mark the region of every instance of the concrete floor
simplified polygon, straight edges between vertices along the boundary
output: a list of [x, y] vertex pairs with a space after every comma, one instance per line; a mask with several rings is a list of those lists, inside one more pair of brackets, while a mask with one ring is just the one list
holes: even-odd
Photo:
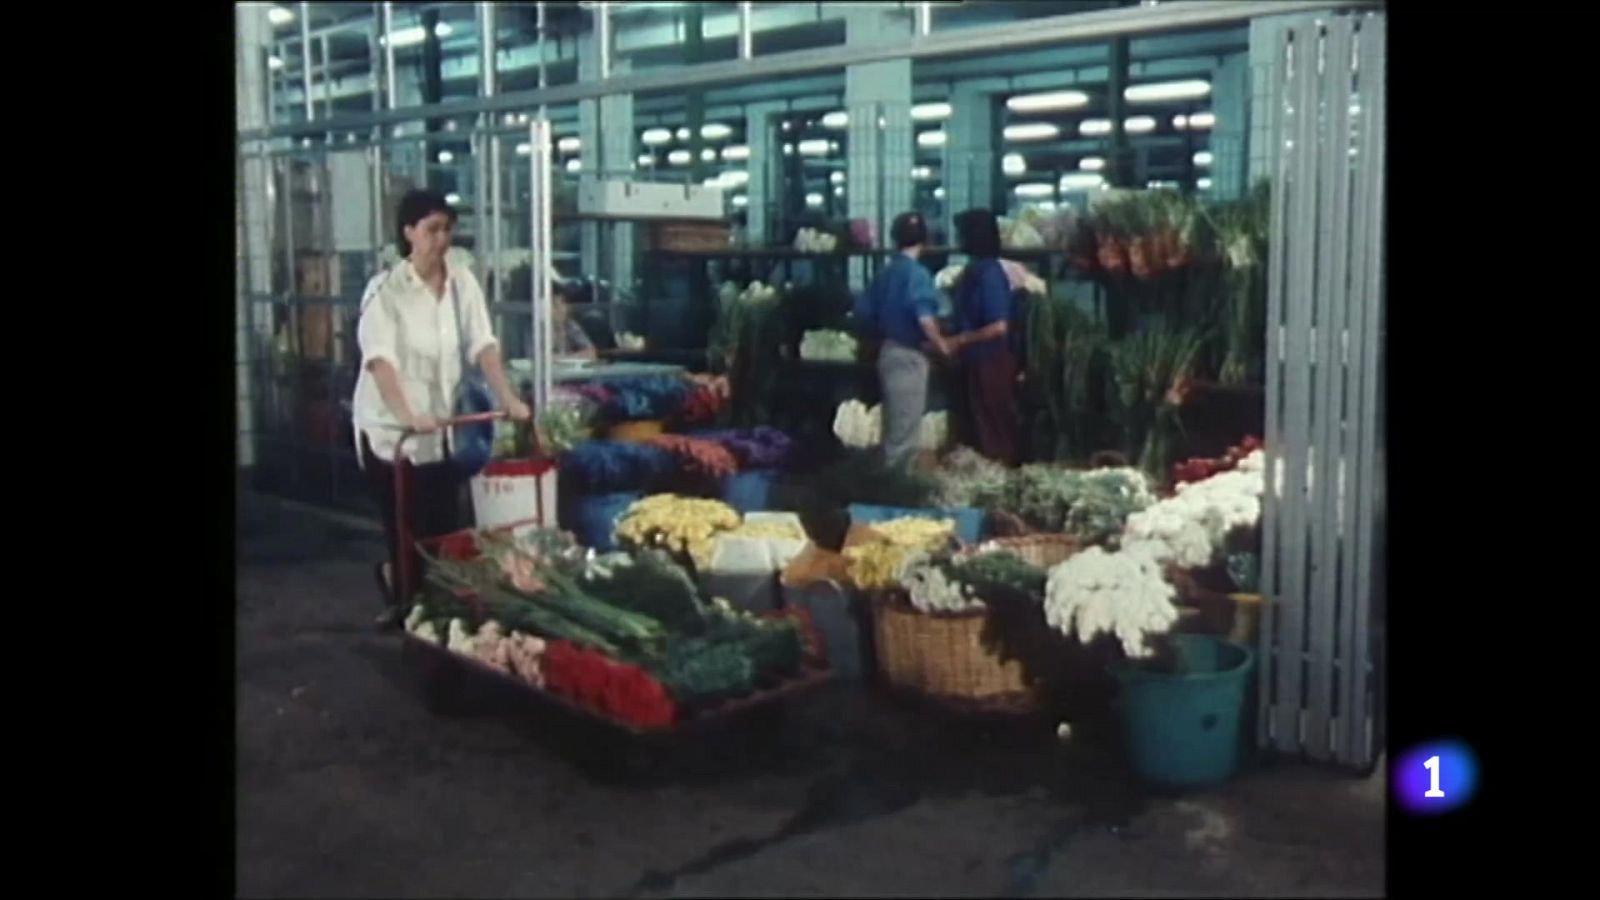
[[1154, 796], [1132, 782], [1116, 753], [1087, 740], [1061, 745], [1045, 727], [975, 726], [904, 708], [864, 690], [836, 685], [792, 703], [783, 714], [638, 754], [550, 711], [492, 705], [473, 714], [430, 714], [400, 658], [398, 638], [373, 629], [375, 534], [246, 496], [240, 499], [237, 655], [237, 871], [240, 896], [304, 897], [1033, 896], [1378, 896], [1384, 885], [1384, 783], [1300, 765], [1258, 766], [1223, 788], [1175, 796]]

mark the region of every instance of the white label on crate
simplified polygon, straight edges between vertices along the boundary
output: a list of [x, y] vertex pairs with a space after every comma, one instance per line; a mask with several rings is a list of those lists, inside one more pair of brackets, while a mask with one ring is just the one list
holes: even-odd
[[554, 522], [556, 472], [552, 471], [542, 476], [525, 475], [507, 476], [475, 476], [471, 481], [471, 491], [476, 524], [479, 529], [497, 528], [535, 520], [548, 525]]

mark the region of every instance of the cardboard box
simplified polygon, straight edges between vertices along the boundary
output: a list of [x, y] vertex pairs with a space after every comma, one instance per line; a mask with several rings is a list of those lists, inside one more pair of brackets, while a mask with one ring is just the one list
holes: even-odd
[[[805, 548], [783, 570], [780, 580], [781, 586], [787, 589], [801, 589], [823, 582], [831, 581], [843, 585], [849, 585], [848, 562], [842, 552], [837, 553], [822, 549], [813, 543], [808, 542]], [[841, 549], [846, 549], [875, 540], [877, 536], [870, 527], [862, 524], [852, 524]]]
[[631, 219], [708, 220], [721, 223], [724, 219], [723, 193], [721, 187], [639, 182], [622, 179], [585, 179], [579, 186], [577, 202], [579, 212], [587, 215]]
[[651, 249], [667, 252], [715, 252], [728, 250], [732, 245], [732, 234], [728, 225], [717, 223], [691, 223], [669, 222], [654, 225], [651, 236]]

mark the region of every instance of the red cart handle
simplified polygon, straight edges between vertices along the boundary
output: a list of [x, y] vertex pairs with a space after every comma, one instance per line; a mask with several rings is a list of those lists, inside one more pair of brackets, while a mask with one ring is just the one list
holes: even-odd
[[[393, 586], [397, 603], [405, 606], [414, 597], [416, 573], [412, 572], [412, 552], [413, 540], [408, 501], [408, 470], [410, 465], [402, 453], [405, 442], [421, 433], [409, 428], [404, 429], [396, 444], [394, 454], [394, 507], [396, 546], [392, 548], [396, 555]], [[438, 431], [446, 431], [457, 426], [497, 421], [508, 417], [509, 412], [498, 410], [489, 412], [464, 415], [439, 421]]]

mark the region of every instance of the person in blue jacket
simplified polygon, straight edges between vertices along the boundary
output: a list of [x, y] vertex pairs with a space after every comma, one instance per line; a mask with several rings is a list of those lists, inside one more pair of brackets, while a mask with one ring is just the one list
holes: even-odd
[[958, 284], [955, 309], [959, 332], [949, 341], [961, 355], [969, 407], [979, 450], [984, 456], [1007, 465], [1018, 465], [1020, 452], [1020, 418], [1017, 399], [1018, 360], [1009, 337], [1016, 309], [1012, 288], [999, 260], [1000, 242], [997, 219], [988, 209], [972, 209], [957, 215], [955, 222], [962, 252], [971, 257]]
[[912, 211], [896, 217], [889, 233], [898, 251], [857, 301], [857, 317], [866, 331], [882, 339], [877, 364], [883, 402], [883, 456], [889, 466], [906, 466], [914, 459], [919, 443], [921, 422], [927, 406], [929, 360], [922, 349], [926, 344], [945, 357], [952, 351], [937, 322], [938, 293], [931, 275], [919, 260], [928, 238], [927, 224], [921, 215]]

